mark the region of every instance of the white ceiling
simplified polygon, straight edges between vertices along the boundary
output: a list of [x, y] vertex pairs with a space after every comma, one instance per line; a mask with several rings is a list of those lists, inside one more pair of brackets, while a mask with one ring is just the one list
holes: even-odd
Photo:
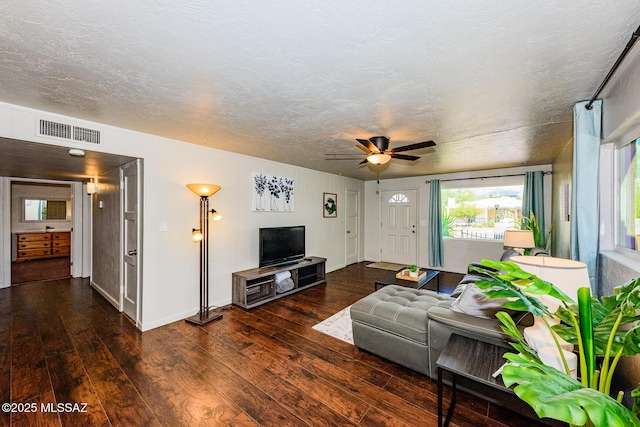
[[354, 139], [387, 134], [393, 146], [433, 139], [437, 147], [405, 153], [422, 156], [418, 162], [395, 160], [380, 168], [380, 178], [386, 178], [550, 163], [572, 136], [572, 104], [591, 97], [639, 24], [640, 4], [639, 0], [543, 1], [483, 0], [438, 1], [340, 0], [282, 0], [184, 1], [168, 0], [108, 1], [62, 0], [55, 5], [43, 0], [3, 0], [0, 18], [0, 101], [324, 171], [367, 180], [376, 178], [376, 168], [358, 165], [359, 160], [325, 161], [325, 153], [361, 153]]

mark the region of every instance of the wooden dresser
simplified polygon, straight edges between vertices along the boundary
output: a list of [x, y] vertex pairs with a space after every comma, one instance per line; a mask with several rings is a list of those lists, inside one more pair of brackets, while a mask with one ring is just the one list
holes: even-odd
[[16, 233], [17, 245], [17, 249], [16, 262], [21, 262], [30, 260], [52, 258], [69, 256], [71, 243], [70, 232], [41, 232], [39, 233]]

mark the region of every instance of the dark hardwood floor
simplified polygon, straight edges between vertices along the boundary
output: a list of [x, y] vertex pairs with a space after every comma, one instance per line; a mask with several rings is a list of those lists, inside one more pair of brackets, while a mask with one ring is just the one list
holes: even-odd
[[[87, 280], [67, 279], [22, 285], [0, 290], [0, 403], [12, 402], [17, 412], [0, 415], [0, 425], [25, 426], [143, 426], [199, 426], [225, 425], [280, 426], [382, 425], [437, 426], [437, 397], [435, 381], [314, 330], [312, 326], [373, 291], [373, 282], [382, 272], [359, 263], [327, 275], [327, 283], [247, 311], [236, 307], [225, 310], [223, 318], [200, 328], [182, 321], [142, 333], [91, 288]], [[463, 393], [451, 423], [457, 426], [536, 426], [536, 422]], [[443, 274], [441, 288], [452, 287], [460, 277], [454, 274]], [[66, 404], [61, 412], [53, 412], [57, 405]]]

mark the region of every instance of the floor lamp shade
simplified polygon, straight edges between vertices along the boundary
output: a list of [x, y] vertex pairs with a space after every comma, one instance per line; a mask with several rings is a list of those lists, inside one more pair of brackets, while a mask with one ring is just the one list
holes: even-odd
[[214, 184], [206, 184], [196, 183], [194, 184], [187, 184], [187, 187], [197, 195], [201, 197], [209, 197], [211, 196], [221, 189], [221, 186]]
[[[513, 256], [510, 260], [515, 263], [523, 270], [535, 275], [541, 279], [551, 283], [562, 291], [575, 301], [577, 301], [577, 290], [582, 287], [590, 287], [587, 265], [579, 261], [545, 256]], [[525, 328], [524, 333], [525, 340], [538, 351], [549, 346], [553, 347], [550, 351], [557, 352], [555, 345], [550, 333], [542, 321], [536, 317], [533, 326]], [[553, 313], [557, 310], [561, 303], [560, 301], [547, 295], [535, 296]], [[561, 346], [564, 350], [571, 351], [573, 346], [560, 339]], [[547, 318], [550, 324], [559, 323], [556, 318], [551, 319]]]
[[199, 242], [200, 250], [200, 308], [198, 313], [186, 319], [187, 322], [199, 325], [202, 325], [214, 320], [221, 318], [222, 314], [214, 311], [210, 309], [209, 300], [209, 273], [208, 269], [209, 229], [209, 197], [221, 189], [220, 185], [210, 184], [188, 184], [187, 187], [197, 195], [200, 196], [200, 226], [198, 239], [196, 239], [197, 229], [193, 229], [192, 234], [194, 241]]
[[[553, 284], [565, 293], [575, 301], [577, 301], [577, 290], [581, 287], [590, 287], [590, 283], [586, 264], [578, 261], [560, 258], [544, 256], [515, 256], [510, 259], [515, 263], [523, 270], [533, 274], [542, 279]], [[556, 302], [554, 306], [549, 308], [554, 312], [560, 303], [556, 300], [552, 298]]]

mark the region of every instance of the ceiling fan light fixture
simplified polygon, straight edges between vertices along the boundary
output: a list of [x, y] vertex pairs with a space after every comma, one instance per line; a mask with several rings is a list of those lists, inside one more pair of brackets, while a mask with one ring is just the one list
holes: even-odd
[[377, 165], [381, 165], [386, 163], [390, 161], [391, 159], [391, 155], [382, 153], [376, 153], [372, 154], [367, 157], [367, 161], [373, 164]]

